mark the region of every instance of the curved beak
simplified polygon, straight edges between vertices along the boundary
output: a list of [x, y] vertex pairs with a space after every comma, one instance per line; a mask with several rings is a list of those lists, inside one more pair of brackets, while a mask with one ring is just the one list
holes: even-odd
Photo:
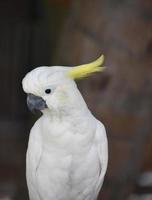
[[40, 97], [38, 96], [36, 96], [32, 94], [28, 94], [27, 97], [27, 105], [30, 111], [32, 111], [32, 112], [36, 110], [40, 110], [40, 111], [46, 108], [47, 108], [46, 102]]

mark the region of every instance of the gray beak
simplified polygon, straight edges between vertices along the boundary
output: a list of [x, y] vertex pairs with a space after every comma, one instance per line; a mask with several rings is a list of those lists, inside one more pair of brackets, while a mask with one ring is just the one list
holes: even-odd
[[36, 96], [32, 94], [28, 94], [27, 97], [27, 103], [29, 110], [33, 112], [33, 111], [37, 110], [41, 110], [40, 111], [46, 108], [47, 108], [46, 102], [40, 97], [38, 96]]

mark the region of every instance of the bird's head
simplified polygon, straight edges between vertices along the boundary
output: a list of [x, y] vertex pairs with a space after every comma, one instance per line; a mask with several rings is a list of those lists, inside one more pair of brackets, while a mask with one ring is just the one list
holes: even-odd
[[71, 109], [75, 107], [77, 108], [81, 108], [82, 104], [84, 103], [75, 83], [74, 79], [77, 79], [85, 77], [94, 72], [102, 71], [105, 67], [100, 67], [103, 62], [104, 58], [105, 57], [101, 56], [95, 61], [91, 63], [78, 66], [74, 67], [64, 67], [60, 66], [46, 67], [45, 66], [39, 67], [33, 70], [27, 74], [24, 78], [22, 82], [23, 86], [23, 90], [27, 93], [27, 103], [30, 110], [36, 110], [52, 112], [53, 111], [64, 111], [68, 108], [69, 109]]

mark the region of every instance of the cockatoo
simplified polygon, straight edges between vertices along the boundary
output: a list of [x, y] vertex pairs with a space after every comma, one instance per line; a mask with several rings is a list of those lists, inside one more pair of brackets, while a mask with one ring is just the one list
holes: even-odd
[[31, 129], [26, 157], [26, 176], [30, 200], [96, 200], [104, 179], [105, 173], [107, 168], [108, 152], [106, 132], [103, 124], [94, 117], [88, 108], [83, 98], [80, 93], [74, 80], [85, 77], [94, 72], [102, 71], [105, 67], [100, 67], [103, 62], [104, 57], [102, 56], [92, 63], [73, 67], [54, 66], [50, 67], [42, 66], [35, 69], [28, 73], [24, 78], [22, 82], [23, 86], [23, 90], [27, 93], [27, 102], [28, 106], [31, 110], [36, 109], [42, 111], [42, 116], [39, 118]]

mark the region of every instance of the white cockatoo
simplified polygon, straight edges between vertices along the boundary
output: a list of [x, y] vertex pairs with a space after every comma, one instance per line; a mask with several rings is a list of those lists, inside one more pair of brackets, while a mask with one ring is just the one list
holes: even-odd
[[28, 73], [23, 80], [23, 88], [27, 95], [27, 102], [28, 106], [31, 110], [36, 109], [40, 110], [43, 114], [36, 122], [32, 128], [30, 134], [26, 159], [26, 174], [30, 200], [96, 200], [104, 179], [105, 174], [107, 167], [108, 153], [106, 132], [103, 124], [94, 117], [88, 108], [76, 85], [74, 79], [82, 78], [94, 72], [101, 71], [105, 68], [104, 67], [100, 67], [103, 62], [103, 55], [95, 61], [89, 64], [72, 67], [55, 66], [51, 67], [42, 66], [35, 69]]

